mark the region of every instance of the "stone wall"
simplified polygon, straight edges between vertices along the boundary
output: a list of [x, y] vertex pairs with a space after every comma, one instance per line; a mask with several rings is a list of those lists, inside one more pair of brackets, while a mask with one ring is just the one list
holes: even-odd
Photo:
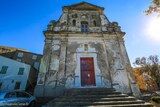
[[[42, 71], [41, 76], [43, 73], [44, 77], [44, 83], [38, 85], [42, 85], [42, 87], [45, 87], [45, 95], [49, 95], [50, 96], [55, 95], [55, 91], [57, 87], [62, 87], [59, 89], [63, 90], [67, 88], [82, 88], [81, 84], [80, 63], [80, 58], [85, 57], [92, 57], [94, 60], [95, 77], [96, 83], [96, 87], [106, 87], [110, 88], [113, 87], [120, 91], [124, 93], [131, 93], [130, 80], [128, 76], [128, 72], [125, 65], [128, 60], [124, 58], [126, 58], [125, 47], [122, 45], [124, 41], [120, 42], [119, 42], [116, 34], [103, 34], [103, 36], [100, 34], [94, 34], [94, 32], [91, 36], [91, 34], [85, 35], [87, 34], [64, 34], [63, 36], [58, 34], [53, 34], [55, 35], [51, 37], [46, 39], [45, 43], [43, 60], [43, 64], [45, 64], [45, 65], [46, 72]], [[41, 64], [41, 66], [45, 66], [44, 65]]]

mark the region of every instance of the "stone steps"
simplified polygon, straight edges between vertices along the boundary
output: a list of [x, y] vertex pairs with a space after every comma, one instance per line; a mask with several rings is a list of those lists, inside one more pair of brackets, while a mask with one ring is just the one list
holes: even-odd
[[[119, 105], [121, 104], [117, 105], [99, 105], [95, 106], [97, 105], [91, 106], [86, 106], [87, 107], [152, 107], [150, 103], [145, 103], [143, 104], [127, 104], [123, 105], [125, 104]], [[72, 107], [73, 107], [73, 106], [72, 105]], [[85, 106], [84, 106], [84, 107], [85, 107]]]
[[82, 88], [83, 89], [79, 88], [75, 89], [71, 89], [66, 91], [64, 95], [54, 99], [54, 100], [50, 102], [45, 106], [42, 107], [95, 107], [93, 106], [100, 107], [151, 107], [151, 104], [149, 103], [145, 103], [144, 101], [140, 100], [138, 100], [134, 97], [129, 96], [125, 94], [121, 94], [121, 93], [116, 91], [115, 89], [111, 88]]
[[[119, 92], [84, 92], [86, 93], [82, 92], [79, 92], [78, 95], [113, 95], [122, 94]], [[67, 93], [65, 94], [66, 96], [68, 95], [71, 96], [69, 95], [73, 96], [76, 96], [78, 94], [76, 93]]]
[[112, 94], [108, 95], [80, 95], [68, 96], [69, 95], [65, 96], [67, 95], [58, 97], [61, 98], [73, 98], [71, 97], [78, 98], [107, 98], [120, 97], [128, 97], [128, 95], [124, 94], [117, 94], [113, 95], [115, 94]]
[[71, 105], [69, 106], [74, 105], [80, 105], [81, 106], [88, 105], [92, 104], [90, 105], [109, 105], [122, 104], [139, 104], [140, 102], [140, 104], [145, 102], [141, 101], [77, 101], [73, 103], [72, 102], [74, 101], [70, 101], [68, 102], [63, 102], [63, 105], [62, 103], [62, 102], [57, 102], [54, 104], [58, 105], [62, 105], [62, 106], [65, 105], [63, 106]]
[[66, 89], [67, 94], [69, 92], [89, 92], [94, 91], [98, 92], [101, 91], [99, 92], [104, 91], [117, 91], [113, 88], [75, 88], [67, 90]]
[[65, 102], [78, 101], [85, 101], [83, 102], [92, 101], [124, 101], [126, 100], [131, 101], [136, 99], [133, 97], [118, 97], [104, 98], [97, 98], [93, 97], [89, 98], [77, 97], [79, 98], [69, 97], [68, 98], [66, 97], [62, 98], [57, 98], [53, 100], [56, 102]]

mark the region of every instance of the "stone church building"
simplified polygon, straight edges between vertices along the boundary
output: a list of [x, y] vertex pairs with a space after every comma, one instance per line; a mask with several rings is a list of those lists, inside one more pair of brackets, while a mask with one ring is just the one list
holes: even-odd
[[49, 23], [47, 31], [44, 31], [45, 39], [44, 51], [39, 73], [37, 83], [34, 94], [39, 97], [43, 96], [50, 97], [57, 96], [63, 93], [64, 89], [77, 88], [98, 88], [102, 87], [109, 88], [115, 88], [116, 90], [121, 92], [135, 95], [135, 96], [140, 94], [136, 84], [134, 80], [134, 76], [132, 74], [132, 70], [127, 53], [124, 43], [124, 38], [125, 32], [121, 31], [121, 27], [119, 26], [117, 22], [110, 22], [107, 17], [103, 12], [104, 8], [85, 2], [80, 3], [67, 6], [63, 6], [63, 12], [61, 16], [58, 21], [53, 20]]

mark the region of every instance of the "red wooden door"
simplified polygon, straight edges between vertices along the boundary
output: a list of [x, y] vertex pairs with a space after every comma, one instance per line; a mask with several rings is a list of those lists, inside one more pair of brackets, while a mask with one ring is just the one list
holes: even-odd
[[93, 58], [81, 58], [81, 86], [95, 86], [95, 78], [94, 65]]

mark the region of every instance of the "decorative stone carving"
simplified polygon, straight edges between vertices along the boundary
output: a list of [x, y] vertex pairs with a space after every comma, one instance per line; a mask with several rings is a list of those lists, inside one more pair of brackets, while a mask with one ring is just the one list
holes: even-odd
[[59, 44], [60, 44], [60, 40], [53, 40], [52, 45]]
[[73, 14], [72, 17], [73, 18], [77, 18], [77, 14]]
[[60, 49], [60, 46], [58, 45], [53, 45], [53, 51]]

